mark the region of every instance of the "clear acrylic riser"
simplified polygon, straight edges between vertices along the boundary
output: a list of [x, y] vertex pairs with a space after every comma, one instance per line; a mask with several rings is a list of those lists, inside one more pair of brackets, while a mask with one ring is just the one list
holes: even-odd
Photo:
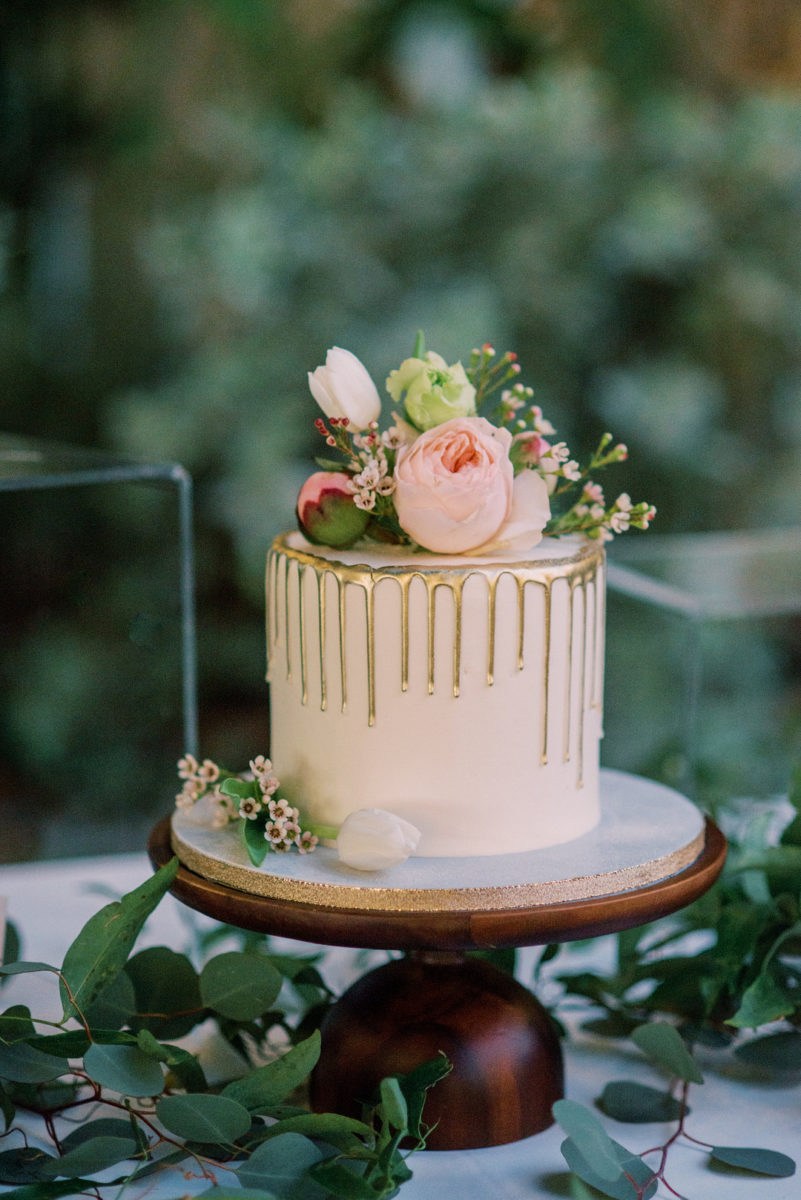
[[[3, 665], [11, 693], [4, 696], [4, 737], [12, 748], [11, 787], [7, 857], [53, 856], [90, 852], [135, 836], [134, 825], [145, 816], [127, 807], [120, 781], [126, 759], [134, 770], [144, 755], [166, 757], [157, 767], [169, 788], [175, 748], [198, 753], [198, 719], [191, 475], [179, 464], [142, 462], [109, 453], [0, 433], [0, 526], [14, 551], [3, 577], [11, 624], [4, 631]], [[43, 764], [63, 739], [67, 763], [80, 753], [89, 783], [84, 799], [70, 772], [47, 771]], [[81, 725], [91, 732], [77, 752], [66, 710], [85, 706]], [[143, 714], [134, 733], [123, 716], [134, 702]], [[114, 770], [106, 771], [112, 754], [118, 758]], [[14, 637], [21, 615], [25, 632]], [[114, 561], [103, 554], [111, 545]]]
[[664, 781], [703, 803], [738, 797], [765, 798], [785, 792], [801, 738], [801, 528], [670, 535], [651, 533], [641, 539], [634, 534], [614, 542], [609, 548], [605, 764], [636, 772]]

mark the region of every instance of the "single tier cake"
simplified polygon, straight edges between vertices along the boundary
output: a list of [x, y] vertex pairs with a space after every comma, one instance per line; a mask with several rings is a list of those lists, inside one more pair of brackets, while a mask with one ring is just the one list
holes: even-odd
[[521, 852], [565, 842], [590, 830], [599, 819], [598, 778], [602, 714], [604, 555], [602, 543], [575, 536], [546, 540], [526, 554], [440, 556], [399, 546], [358, 546], [347, 550], [313, 546], [297, 532], [275, 540], [267, 564], [267, 629], [271, 714], [271, 758], [283, 794], [313, 823], [337, 826], [354, 810], [379, 807], [406, 819], [422, 832], [416, 854], [447, 857]]

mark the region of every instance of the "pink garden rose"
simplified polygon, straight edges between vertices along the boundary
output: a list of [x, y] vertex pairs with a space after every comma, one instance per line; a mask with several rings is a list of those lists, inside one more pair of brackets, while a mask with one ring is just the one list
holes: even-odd
[[512, 549], [518, 549], [521, 535], [529, 548], [539, 541], [542, 529], [549, 516], [546, 493], [544, 510], [541, 504], [529, 522], [518, 512], [513, 513], [515, 482], [509, 451], [512, 439], [508, 430], [495, 427], [483, 418], [455, 418], [433, 428], [399, 451], [395, 469], [395, 505], [400, 525], [411, 538], [427, 550], [447, 554], [458, 554], [476, 550], [507, 549], [502, 532], [512, 517], [515, 526]]

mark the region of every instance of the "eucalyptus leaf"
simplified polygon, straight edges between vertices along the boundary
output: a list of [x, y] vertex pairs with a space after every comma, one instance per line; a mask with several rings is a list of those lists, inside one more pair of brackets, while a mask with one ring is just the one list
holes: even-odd
[[206, 1200], [285, 1200], [285, 1198], [263, 1188], [251, 1188], [229, 1187], [219, 1185], [197, 1194], [198, 1198], [202, 1197]]
[[252, 1072], [244, 1078], [232, 1081], [223, 1090], [222, 1094], [242, 1104], [251, 1112], [262, 1112], [279, 1103], [297, 1086], [306, 1079], [316, 1064], [320, 1053], [320, 1036], [318, 1031], [291, 1049], [280, 1058]]
[[[360, 1175], [336, 1159], [326, 1159], [310, 1167], [310, 1176], [339, 1200], [376, 1200], [382, 1193], [377, 1193], [373, 1186]], [[384, 1195], [391, 1194], [384, 1191]]]
[[797, 1004], [797, 999], [789, 994], [777, 980], [773, 971], [769, 968], [759, 975], [744, 991], [738, 1010], [725, 1023], [736, 1028], [755, 1028], [793, 1013]]
[[380, 1102], [379, 1110], [382, 1117], [396, 1130], [406, 1130], [408, 1126], [408, 1112], [406, 1100], [397, 1077], [388, 1077], [382, 1079], [379, 1086]]
[[313, 1113], [305, 1111], [296, 1115], [280, 1119], [266, 1129], [264, 1135], [267, 1139], [289, 1133], [301, 1134], [306, 1137], [324, 1141], [346, 1153], [352, 1153], [366, 1142], [372, 1142], [374, 1135], [372, 1127], [358, 1119], [335, 1113]]
[[70, 1063], [64, 1058], [47, 1054], [24, 1043], [17, 1042], [9, 1045], [0, 1045], [0, 1078], [19, 1083], [41, 1083], [56, 1079], [70, 1071]]
[[793, 1031], [784, 1031], [745, 1042], [735, 1048], [736, 1057], [747, 1064], [778, 1072], [801, 1072], [801, 1032]]
[[225, 1096], [206, 1093], [165, 1096], [157, 1103], [156, 1110], [159, 1120], [170, 1132], [185, 1140], [208, 1144], [231, 1146], [251, 1128], [251, 1117], [247, 1109], [237, 1102]]
[[85, 1015], [87, 1022], [92, 1028], [119, 1029], [127, 1023], [136, 1010], [136, 999], [132, 982], [123, 969], [86, 1009]]
[[90, 1078], [100, 1085], [125, 1096], [148, 1097], [159, 1095], [163, 1091], [164, 1080], [162, 1068], [159, 1063], [135, 1046], [125, 1045], [110, 1045], [93, 1043], [84, 1057], [84, 1067]]
[[[668, 1122], [678, 1120], [682, 1114], [682, 1103], [669, 1093], [634, 1081], [621, 1081], [607, 1082], [599, 1100], [599, 1106], [606, 1115], [621, 1122], [634, 1123]], [[690, 1113], [690, 1108], [686, 1107], [683, 1112]]]
[[595, 1169], [595, 1163], [590, 1163], [579, 1150], [572, 1138], [568, 1138], [561, 1144], [561, 1152], [570, 1170], [586, 1183], [612, 1200], [648, 1200], [657, 1190], [658, 1182], [654, 1177], [651, 1169], [638, 1157], [616, 1142], [612, 1142], [618, 1162], [618, 1177], [614, 1179], [606, 1178]]
[[247, 1021], [254, 1020], [269, 1010], [280, 992], [283, 981], [281, 974], [267, 958], [256, 954], [229, 952], [214, 957], [205, 964], [200, 976], [200, 993], [204, 1006], [223, 1016], [236, 1021]]
[[564, 1099], [556, 1102], [552, 1109], [554, 1117], [585, 1160], [590, 1163], [598, 1176], [609, 1181], [618, 1179], [621, 1175], [620, 1159], [614, 1148], [614, 1143], [596, 1117], [588, 1108], [571, 1100]]
[[112, 1166], [130, 1159], [138, 1152], [137, 1143], [130, 1137], [102, 1136], [87, 1140], [49, 1163], [43, 1169], [43, 1174], [50, 1177], [92, 1176]]
[[62, 966], [61, 995], [65, 1019], [82, 1014], [110, 984], [123, 967], [145, 921], [172, 885], [179, 866], [178, 858], [174, 858], [151, 878], [121, 899], [106, 906], [89, 919], [68, 949]]
[[182, 1047], [167, 1044], [160, 1048], [168, 1054], [165, 1060], [158, 1056], [160, 1060], [166, 1062], [169, 1071], [185, 1090], [195, 1092], [207, 1091], [208, 1086], [204, 1072], [197, 1058], [189, 1051]]
[[20, 1004], [9, 1007], [0, 1016], [0, 1041], [8, 1043], [21, 1040], [25, 1040], [37, 1034], [32, 1020], [30, 1011], [27, 1006]]
[[323, 1158], [323, 1152], [308, 1138], [296, 1133], [288, 1132], [272, 1139], [258, 1147], [243, 1166], [238, 1169], [237, 1176], [244, 1187], [273, 1189], [288, 1200], [321, 1200], [326, 1195], [323, 1189], [307, 1177], [308, 1169]]
[[739, 1147], [724, 1147], [714, 1146], [711, 1150], [711, 1159], [729, 1166], [777, 1178], [789, 1177], [795, 1174], [796, 1165], [793, 1159], [782, 1153], [767, 1149]]
[[0, 1083], [0, 1111], [3, 1115], [6, 1132], [9, 1129], [14, 1120], [16, 1113], [16, 1105], [3, 1086]]
[[0, 965], [0, 976], [8, 976], [45, 971], [58, 974], [58, 968], [42, 962], [15, 962], [4, 965]]
[[[84, 1056], [92, 1042], [84, 1029], [80, 1028], [66, 1031], [61, 1033], [36, 1035], [27, 1041], [29, 1045], [43, 1052], [66, 1058], [79, 1058]], [[123, 1031], [98, 1029], [93, 1031], [92, 1040], [107, 1044], [135, 1044], [136, 1039], [132, 1034]]]
[[62, 1151], [71, 1150], [87, 1141], [101, 1137], [133, 1139], [139, 1152], [147, 1149], [148, 1142], [135, 1118], [101, 1117], [87, 1120], [73, 1129], [61, 1139]]
[[135, 996], [137, 1016], [130, 1021], [130, 1027], [136, 1032], [146, 1028], [159, 1040], [180, 1038], [185, 1035], [207, 1015], [204, 1011], [197, 972], [187, 956], [176, 952], [165, 946], [154, 946], [135, 954], [126, 964], [125, 973], [132, 983]]
[[71, 1178], [36, 1182], [23, 1185], [3, 1193], [3, 1200], [56, 1200], [60, 1197], [69, 1197], [78, 1195], [97, 1186], [94, 1180], [79, 1178]]
[[689, 1083], [703, 1084], [704, 1080], [701, 1072], [676, 1029], [665, 1022], [654, 1022], [640, 1026], [632, 1032], [631, 1037], [634, 1042], [652, 1063], [662, 1068], [669, 1074]]
[[22, 1146], [0, 1152], [0, 1184], [21, 1184], [34, 1182], [44, 1178], [43, 1173], [48, 1164], [55, 1160], [52, 1155], [39, 1148], [32, 1146]]

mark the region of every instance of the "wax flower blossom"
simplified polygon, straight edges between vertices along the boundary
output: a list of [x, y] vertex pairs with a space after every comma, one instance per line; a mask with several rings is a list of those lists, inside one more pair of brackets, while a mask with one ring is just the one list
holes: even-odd
[[211, 805], [211, 823], [213, 828], [221, 829], [235, 822], [240, 822], [244, 844], [253, 865], [261, 865], [268, 852], [287, 852], [293, 850], [303, 854], [313, 851], [321, 838], [331, 839], [337, 835], [332, 827], [314, 825], [304, 820], [299, 811], [284, 798], [275, 797], [280, 785], [269, 759], [262, 755], [256, 756], [249, 764], [249, 771], [237, 774], [224, 770], [207, 758], [201, 765], [188, 753], [178, 763], [178, 773], [183, 785], [176, 797], [176, 807], [180, 810], [191, 808], [203, 797], [207, 797]]
[[533, 390], [520, 381], [516, 354], [497, 355], [489, 342], [471, 352], [467, 367], [426, 350], [421, 333], [411, 355], [386, 377], [386, 390], [398, 407], [387, 429], [379, 431], [380, 398], [365, 368], [353, 355], [336, 347], [328, 352], [325, 366], [309, 374], [310, 388], [328, 420], [319, 417], [314, 424], [338, 458], [318, 457], [319, 470], [302, 488], [297, 510], [298, 526], [312, 543], [344, 547], [361, 540], [390, 542], [447, 555], [527, 554], [543, 538], [577, 534], [604, 541], [631, 528], [646, 529], [657, 511], [647, 502], [633, 503], [626, 492], [609, 503], [593, 477], [598, 471], [627, 459], [627, 448], [605, 432], [585, 465], [578, 462], [534, 400]]

